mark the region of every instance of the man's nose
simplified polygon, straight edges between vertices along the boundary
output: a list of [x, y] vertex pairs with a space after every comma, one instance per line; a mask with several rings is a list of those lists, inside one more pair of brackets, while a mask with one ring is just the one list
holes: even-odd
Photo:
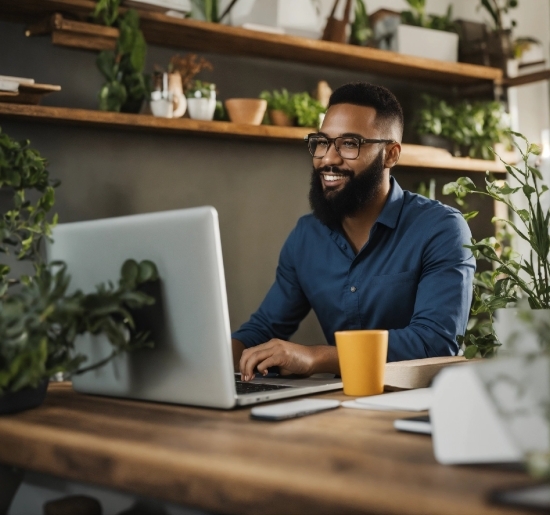
[[335, 164], [341, 164], [343, 161], [341, 157], [337, 152], [335, 142], [331, 142], [327, 151], [325, 155], [322, 159], [322, 165], [325, 166]]

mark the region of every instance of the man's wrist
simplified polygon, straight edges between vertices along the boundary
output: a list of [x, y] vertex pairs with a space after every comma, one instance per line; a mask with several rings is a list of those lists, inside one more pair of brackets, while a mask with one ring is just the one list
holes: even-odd
[[318, 345], [311, 347], [313, 358], [310, 373], [309, 375], [320, 373], [332, 373], [336, 375], [340, 375], [338, 356], [336, 347], [328, 345]]

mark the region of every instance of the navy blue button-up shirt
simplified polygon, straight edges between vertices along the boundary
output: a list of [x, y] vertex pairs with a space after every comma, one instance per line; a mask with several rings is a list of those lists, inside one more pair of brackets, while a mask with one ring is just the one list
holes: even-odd
[[437, 356], [456, 355], [458, 351], [456, 336], [465, 332], [470, 307], [475, 260], [470, 250], [462, 246], [470, 242], [471, 233], [461, 213], [453, 208], [401, 189], [392, 176], [390, 195], [370, 233], [369, 240], [356, 255], [341, 231], [330, 229], [311, 214], [301, 217], [285, 243], [281, 252], [275, 282], [257, 311], [233, 336], [248, 348], [275, 338], [288, 341], [310, 309], [314, 310], [329, 345], [335, 345], [334, 331], [358, 329], [389, 329], [388, 362]]

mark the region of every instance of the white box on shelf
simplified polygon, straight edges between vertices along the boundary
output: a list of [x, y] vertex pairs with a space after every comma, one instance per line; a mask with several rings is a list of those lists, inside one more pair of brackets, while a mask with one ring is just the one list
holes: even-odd
[[457, 62], [458, 58], [458, 43], [459, 39], [458, 34], [440, 30], [429, 29], [421, 27], [399, 24], [395, 34], [391, 41], [389, 50], [408, 55], [433, 59], [451, 62]]
[[241, 26], [245, 24], [252, 24], [282, 28], [288, 34], [319, 39], [321, 35], [323, 22], [319, 17], [311, 0], [241, 0], [236, 3], [231, 12], [231, 23], [236, 26]]

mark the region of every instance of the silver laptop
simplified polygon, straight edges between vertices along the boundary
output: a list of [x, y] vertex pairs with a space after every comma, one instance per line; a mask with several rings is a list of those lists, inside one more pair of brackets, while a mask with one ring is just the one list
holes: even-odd
[[[48, 260], [65, 260], [72, 278], [70, 289], [91, 292], [99, 284], [110, 280], [116, 284], [120, 276], [121, 264], [130, 257], [138, 261], [149, 259], [156, 263], [161, 278], [156, 291], [157, 303], [145, 314], [147, 328], [151, 329], [156, 345], [154, 349], [144, 349], [120, 355], [105, 366], [73, 378], [73, 388], [79, 392], [154, 401], [228, 409], [240, 405], [246, 405], [342, 388], [341, 379], [316, 377], [300, 379], [260, 378], [246, 384], [249, 393], [237, 393], [238, 383], [233, 367], [229, 318], [217, 211], [212, 207], [195, 208], [59, 225], [53, 231], [54, 244], [48, 246]], [[111, 347], [106, 338], [85, 336], [76, 342], [77, 351], [87, 355], [86, 366], [110, 355]]]

